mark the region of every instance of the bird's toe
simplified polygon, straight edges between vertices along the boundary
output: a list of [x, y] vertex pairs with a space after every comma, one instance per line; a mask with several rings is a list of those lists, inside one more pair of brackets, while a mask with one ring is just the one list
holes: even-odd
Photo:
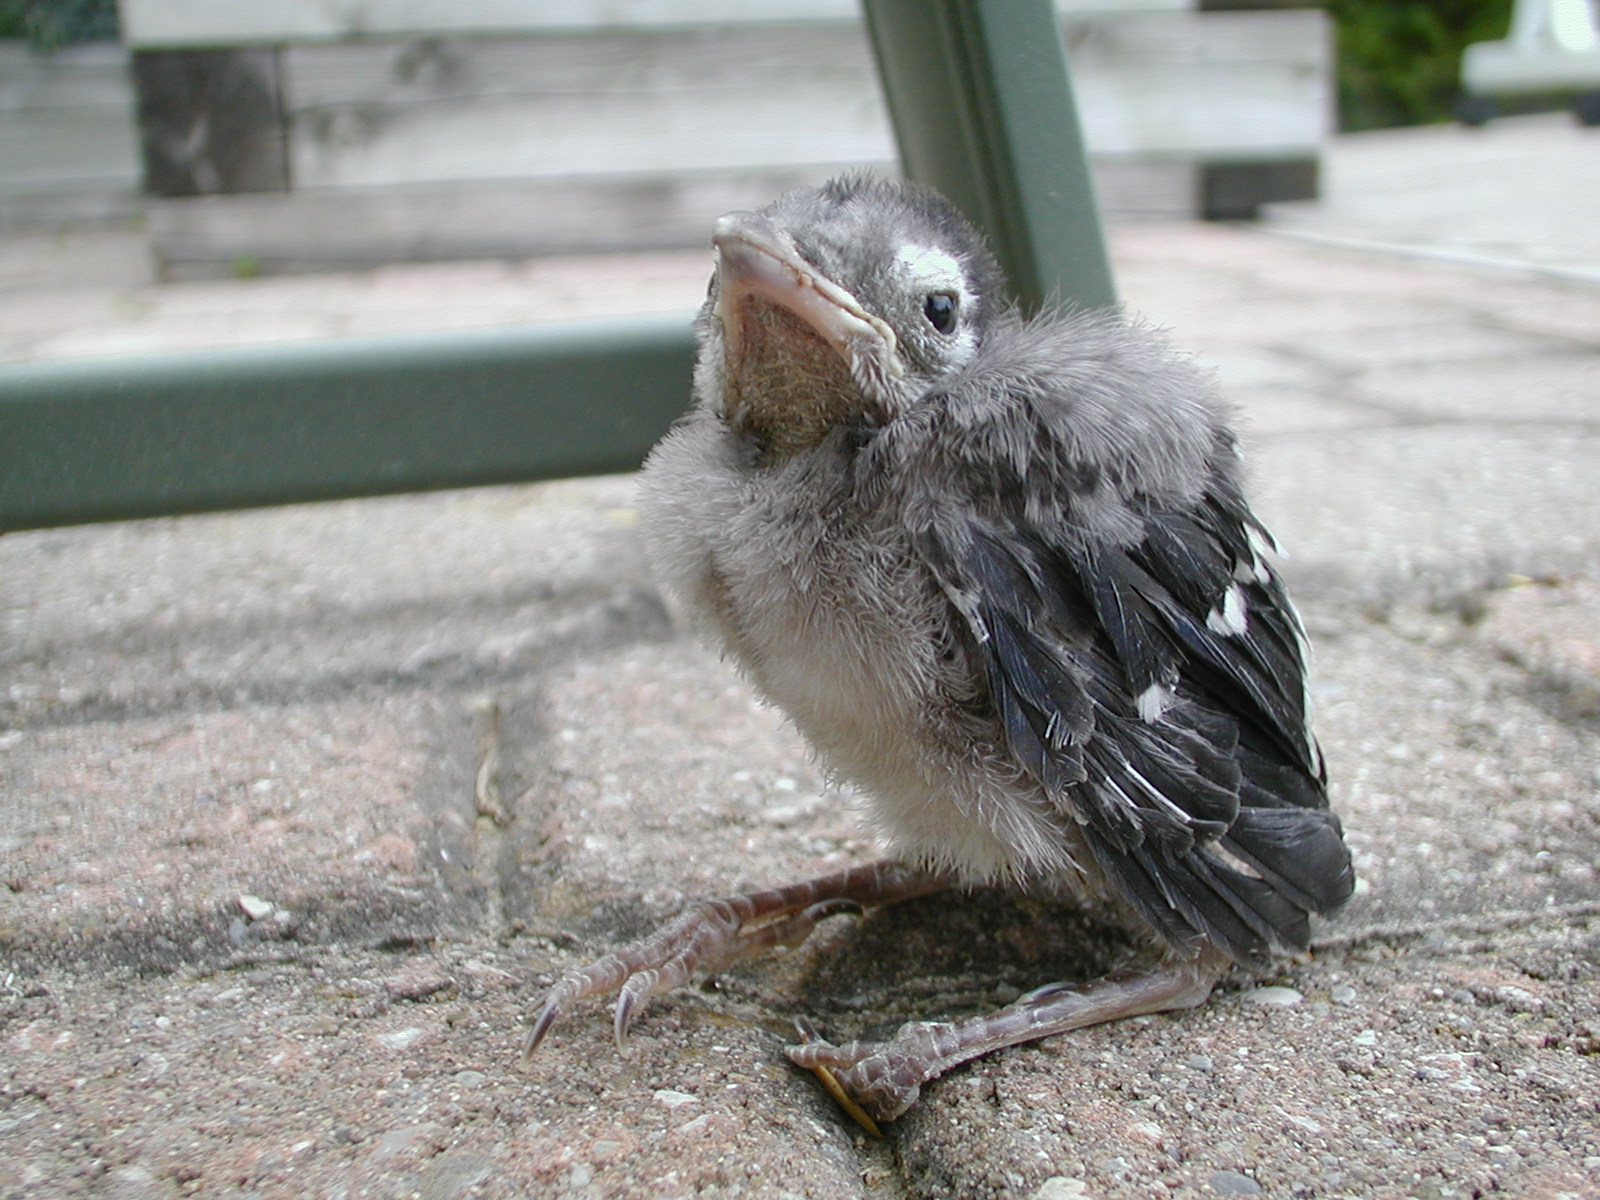
[[819, 1037], [809, 1023], [802, 1019], [796, 1022], [802, 1041], [785, 1049], [791, 1061], [812, 1072], [846, 1112], [873, 1135], [882, 1136], [876, 1122], [895, 1119], [909, 1109], [919, 1097], [925, 1074], [894, 1042], [849, 1042], [837, 1046]]

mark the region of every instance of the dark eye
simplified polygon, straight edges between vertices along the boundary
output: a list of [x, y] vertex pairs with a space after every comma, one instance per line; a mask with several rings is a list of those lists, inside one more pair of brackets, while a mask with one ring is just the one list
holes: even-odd
[[939, 333], [948, 335], [953, 332], [957, 322], [958, 306], [957, 296], [941, 292], [928, 295], [924, 303], [924, 313], [929, 322]]

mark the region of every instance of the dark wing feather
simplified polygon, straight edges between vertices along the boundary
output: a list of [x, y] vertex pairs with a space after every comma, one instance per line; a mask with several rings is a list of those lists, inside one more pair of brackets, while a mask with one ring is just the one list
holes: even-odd
[[[1303, 655], [1298, 620], [1281, 586], [1256, 555], [1265, 536], [1238, 498], [1221, 485], [1191, 510], [1148, 517], [1143, 541], [1128, 547], [1087, 548], [1051, 542], [1019, 522], [999, 526], [972, 519], [965, 529], [925, 533], [922, 551], [964, 621], [1006, 742], [1020, 764], [1077, 823], [1106, 878], [1173, 946], [1193, 952], [1209, 943], [1243, 961], [1258, 960], [1274, 945], [1304, 947], [1308, 937], [1308, 912], [1330, 910], [1348, 897], [1354, 881], [1337, 819], [1327, 810], [1321, 756], [1306, 726]], [[1244, 631], [1219, 626], [1214, 615], [1230, 588], [1238, 588], [1247, 622]], [[1167, 701], [1154, 721], [1139, 709], [1138, 697], [1155, 686]]]

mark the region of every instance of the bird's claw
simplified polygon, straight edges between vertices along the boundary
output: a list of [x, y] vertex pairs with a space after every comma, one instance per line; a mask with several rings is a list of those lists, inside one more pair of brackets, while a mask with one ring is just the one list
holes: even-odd
[[[575, 1001], [602, 988], [592, 985], [587, 973], [607, 961], [603, 960], [585, 971], [571, 972], [561, 978], [547, 993], [523, 1043], [520, 1058], [524, 1066], [528, 1063], [555, 1023]], [[633, 1005], [627, 994], [622, 992], [618, 998], [613, 1027], [619, 1046], [624, 1043]], [[622, 1011], [626, 1001], [628, 1012]]]
[[617, 992], [612, 1024], [617, 1047], [624, 1048], [632, 1021], [650, 997], [688, 982], [698, 972], [715, 970], [775, 945], [795, 945], [805, 940], [819, 920], [840, 913], [860, 913], [862, 906], [850, 898], [834, 897], [814, 903], [804, 909], [747, 925], [742, 898], [709, 902], [685, 911], [646, 939], [605, 956], [586, 967], [567, 973], [546, 992], [522, 1048], [522, 1062], [527, 1063], [556, 1021], [580, 999], [603, 993]]
[[624, 1048], [632, 1021], [649, 997], [687, 981], [699, 965], [723, 961], [720, 951], [727, 937], [737, 937], [737, 928], [723, 929], [708, 906], [688, 912], [646, 940], [607, 955], [584, 968], [567, 973], [546, 993], [521, 1051], [524, 1064], [532, 1056], [557, 1020], [576, 1002], [588, 996], [616, 991], [612, 1025], [617, 1048]]

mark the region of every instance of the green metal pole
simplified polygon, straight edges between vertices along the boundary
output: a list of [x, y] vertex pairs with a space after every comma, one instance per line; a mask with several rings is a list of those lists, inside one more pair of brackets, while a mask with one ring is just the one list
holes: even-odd
[[906, 175], [939, 190], [983, 228], [1008, 275], [1016, 298], [1030, 312], [1056, 302], [1091, 308], [1115, 305], [1117, 299], [1081, 133], [1058, 21], [1051, 0], [864, 0], [867, 22]]
[[688, 402], [694, 348], [688, 313], [675, 316], [554, 323], [519, 328], [292, 343], [191, 353], [0, 366], [0, 531], [303, 501], [632, 470]]

